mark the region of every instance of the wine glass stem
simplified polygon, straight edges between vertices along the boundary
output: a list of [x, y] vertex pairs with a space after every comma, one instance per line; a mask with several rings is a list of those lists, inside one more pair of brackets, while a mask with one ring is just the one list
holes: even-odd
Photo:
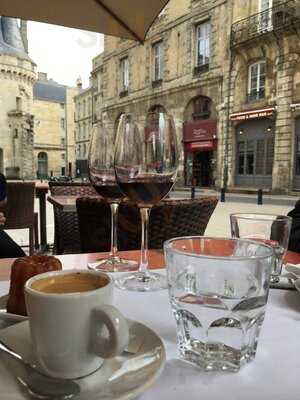
[[148, 237], [149, 221], [149, 217], [151, 209], [150, 208], [146, 208], [142, 207], [144, 208], [140, 208], [140, 212], [142, 225], [141, 249], [141, 255], [139, 268], [139, 272], [143, 274], [144, 275], [149, 275], [148, 266]]
[[117, 245], [117, 217], [119, 204], [117, 203], [110, 203], [111, 215], [111, 244], [110, 257], [114, 258], [117, 257], [117, 250], [118, 252]]

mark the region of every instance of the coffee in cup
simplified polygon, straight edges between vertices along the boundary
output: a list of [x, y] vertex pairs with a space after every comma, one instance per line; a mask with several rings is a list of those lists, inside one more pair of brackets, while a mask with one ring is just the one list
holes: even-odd
[[126, 319], [117, 309], [112, 306], [113, 284], [112, 279], [104, 273], [96, 271], [80, 270], [55, 271], [37, 275], [26, 282], [25, 287], [25, 297], [34, 351], [39, 368], [49, 376], [74, 379], [85, 376], [95, 371], [102, 365], [104, 358], [109, 358], [120, 354], [128, 343], [129, 333]]
[[101, 275], [93, 275], [89, 273], [74, 272], [74, 273], [60, 275], [56, 276], [52, 276], [40, 279], [33, 282], [31, 286], [32, 289], [39, 291], [43, 293], [51, 293], [55, 294], [64, 293], [77, 293], [90, 291], [94, 290], [99, 289], [105, 286], [109, 283], [109, 279], [105, 276]]

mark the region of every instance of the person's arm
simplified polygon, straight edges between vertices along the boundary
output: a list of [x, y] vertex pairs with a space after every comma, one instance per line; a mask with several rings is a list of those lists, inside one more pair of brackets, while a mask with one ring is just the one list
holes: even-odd
[[6, 185], [6, 181], [4, 175], [2, 174], [0, 174], [0, 208], [4, 207], [6, 205], [7, 201]]
[[6, 219], [3, 213], [1, 211], [0, 213], [0, 229], [5, 223]]

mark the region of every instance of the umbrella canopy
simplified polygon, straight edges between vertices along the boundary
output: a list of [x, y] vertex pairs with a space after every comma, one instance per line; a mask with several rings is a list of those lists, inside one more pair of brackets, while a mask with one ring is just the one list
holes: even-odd
[[0, 0], [0, 15], [20, 18], [26, 20], [31, 20], [87, 30], [139, 41], [143, 42], [148, 31], [157, 16], [167, 4], [169, 0], [49, 0]]

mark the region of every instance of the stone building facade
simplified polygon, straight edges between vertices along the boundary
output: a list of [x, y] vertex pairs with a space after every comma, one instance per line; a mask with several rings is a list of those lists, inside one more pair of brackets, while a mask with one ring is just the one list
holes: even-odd
[[230, 51], [230, 59], [228, 71], [228, 84], [224, 94], [227, 107], [227, 119], [224, 131], [224, 149], [227, 156], [225, 172], [229, 187], [250, 187], [267, 189], [273, 192], [290, 192], [300, 189], [300, 67], [300, 1], [296, 0], [285, 1], [273, 0], [249, 0], [246, 7], [241, 7], [241, 2], [237, 1], [233, 3]]
[[34, 136], [34, 117], [32, 112], [33, 96], [33, 87], [36, 77], [35, 68], [35, 64], [29, 57], [27, 53], [26, 42], [26, 23], [22, 21], [22, 30], [25, 36], [22, 36], [16, 18], [0, 17], [0, 124], [0, 172], [4, 173], [8, 178], [22, 178], [26, 179], [34, 177], [34, 154], [33, 150]]
[[52, 175], [54, 176], [67, 175], [75, 176], [76, 163], [75, 162], [75, 115], [74, 96], [80, 91], [79, 87], [69, 87], [60, 84], [48, 78], [46, 73], [38, 73], [38, 79], [33, 88], [34, 99], [33, 102], [33, 113], [35, 117], [35, 125], [34, 129], [35, 133], [34, 146], [34, 166], [35, 176], [41, 178], [46, 178]]
[[173, 116], [181, 149], [181, 162], [178, 183], [189, 185], [193, 183], [203, 186], [211, 186], [216, 184], [218, 177], [217, 165], [218, 137], [221, 133], [218, 124], [219, 109], [223, 102], [224, 75], [228, 50], [222, 38], [227, 38], [229, 34], [227, 19], [227, 2], [223, 0], [206, 1], [178, 0], [171, 0], [149, 32], [145, 44], [141, 45], [131, 41], [105, 36], [104, 45], [104, 52], [94, 60], [92, 75], [94, 86], [95, 113], [97, 117], [105, 111], [116, 128], [121, 113], [132, 112], [136, 115], [139, 126], [143, 128], [147, 112], [161, 107]]
[[142, 129], [147, 112], [156, 107], [162, 107], [174, 117], [178, 138], [182, 150], [179, 184], [247, 189], [263, 188], [275, 192], [289, 192], [300, 188], [300, 81], [299, 0], [171, 0], [151, 29], [144, 46], [127, 40], [105, 37], [104, 52], [94, 59], [92, 75], [94, 90], [95, 117], [106, 111], [116, 127], [119, 116], [125, 112], [134, 112]]
[[81, 89], [78, 94], [74, 97], [75, 109], [75, 122], [76, 126], [75, 135], [76, 159], [76, 176], [80, 177], [87, 175], [87, 163], [89, 144], [90, 139], [92, 130], [93, 114], [92, 99], [93, 101], [93, 89], [91, 85], [85, 89]]

